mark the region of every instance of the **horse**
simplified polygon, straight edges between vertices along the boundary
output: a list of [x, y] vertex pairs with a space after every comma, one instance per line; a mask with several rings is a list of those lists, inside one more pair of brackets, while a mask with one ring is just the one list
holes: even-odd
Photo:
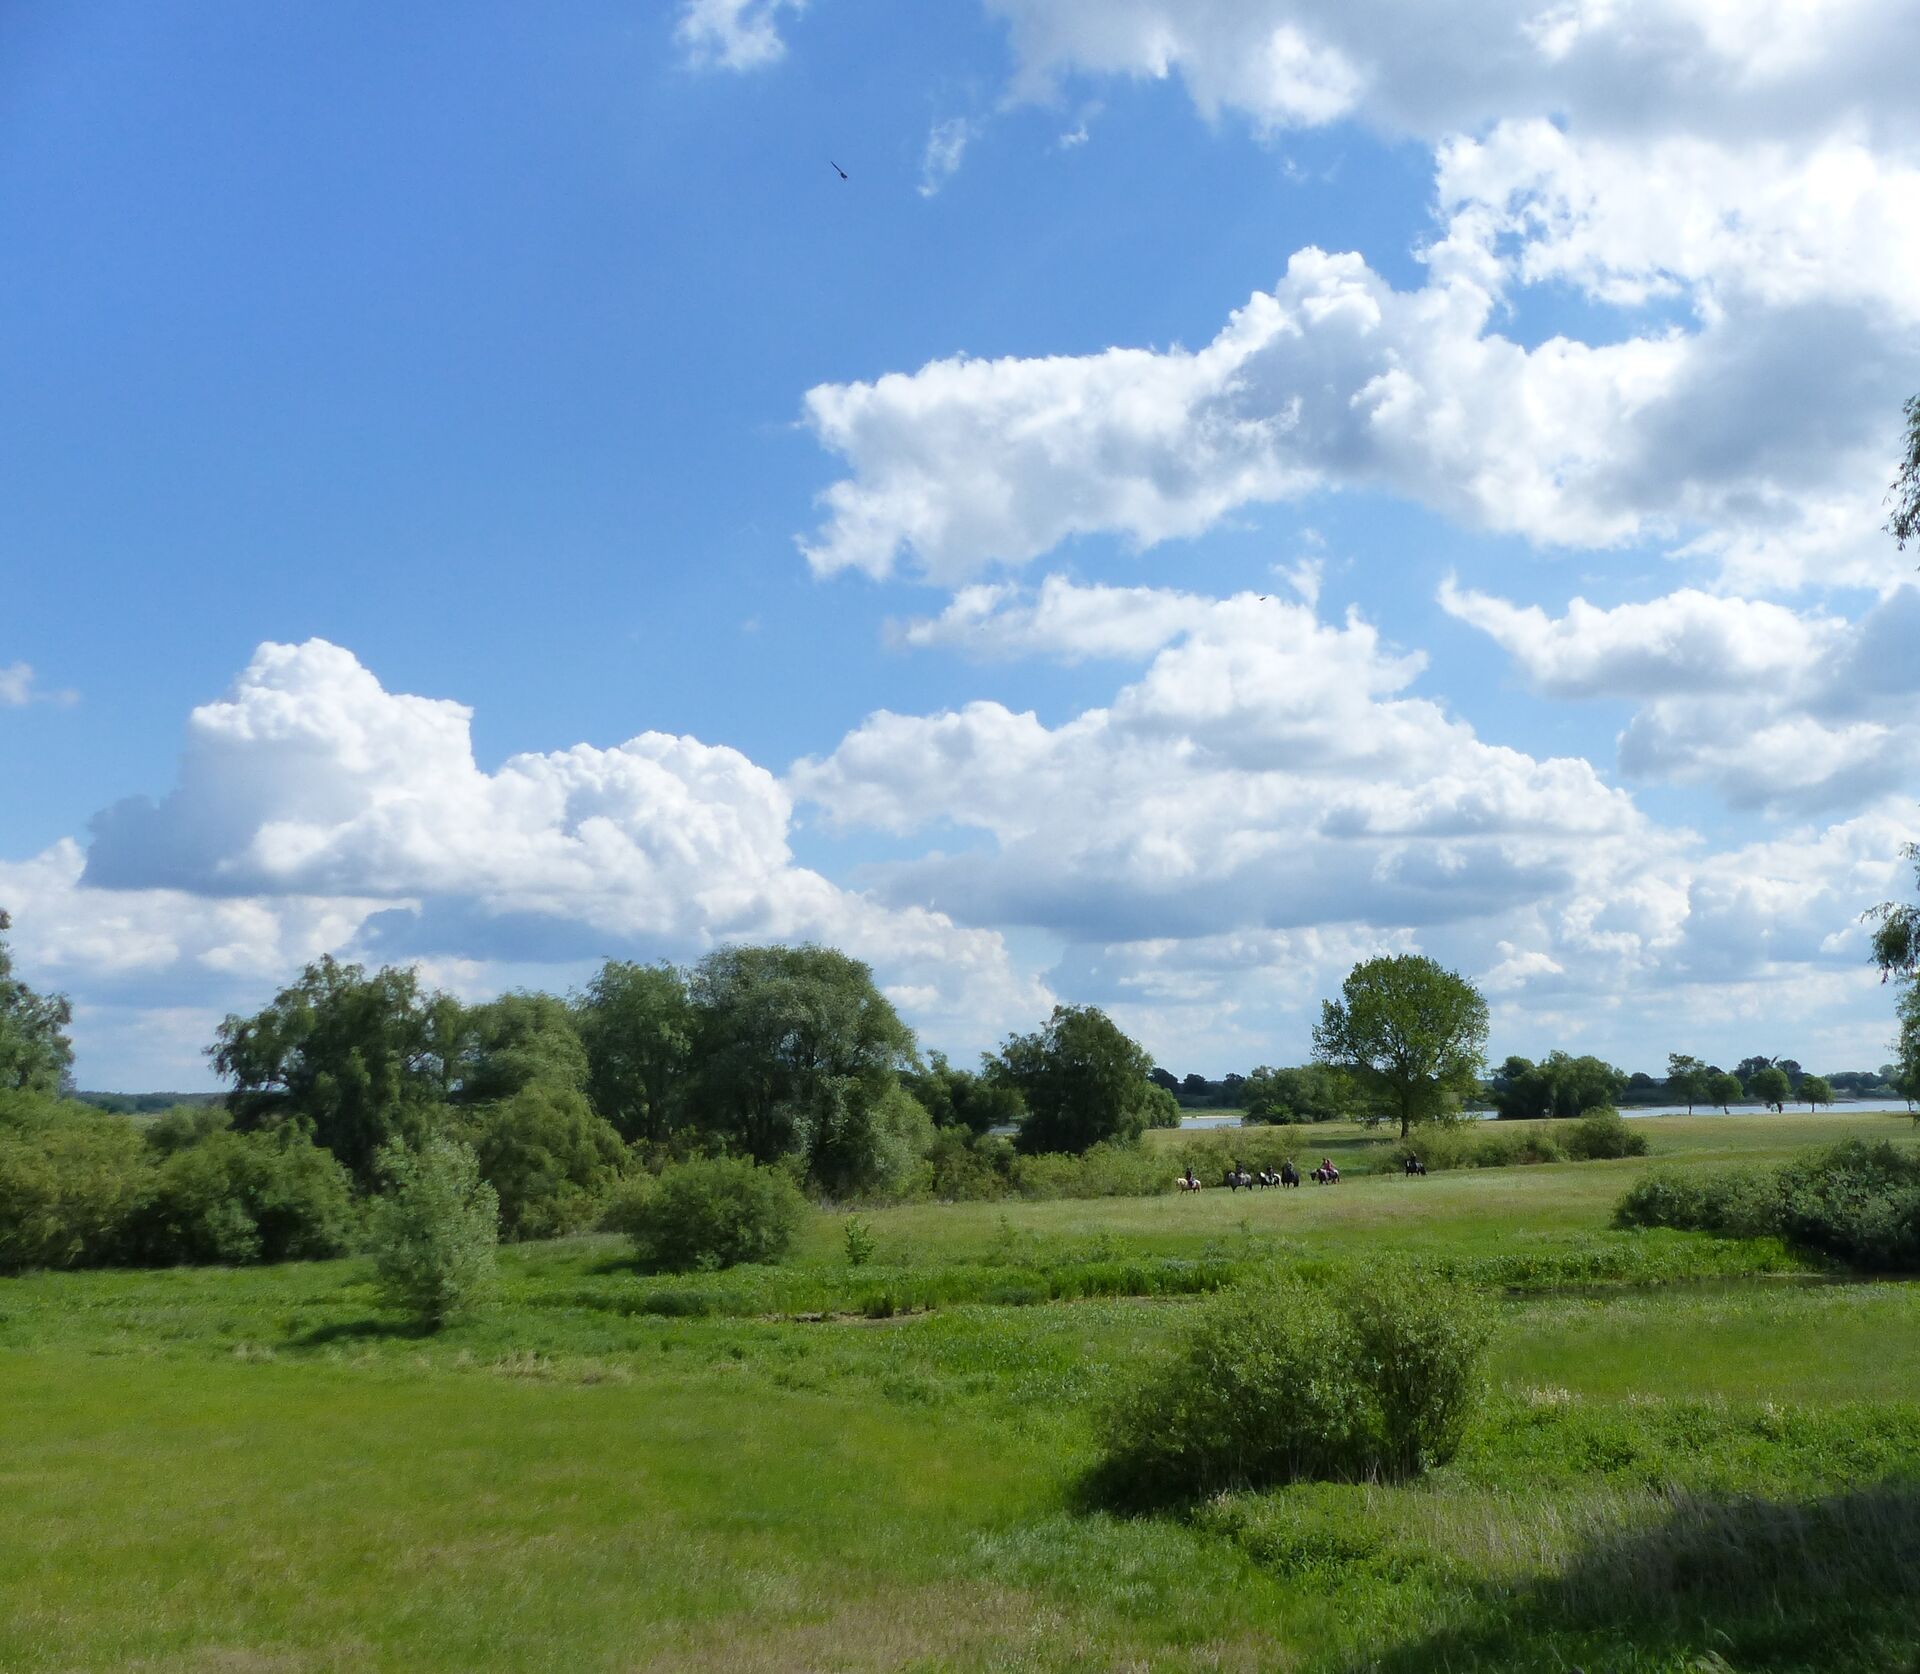
[[1298, 1188], [1301, 1183], [1301, 1179], [1298, 1169], [1289, 1158], [1283, 1162], [1279, 1174], [1280, 1184], [1284, 1187]]
[[1427, 1169], [1424, 1163], [1415, 1155], [1409, 1153], [1405, 1161], [1404, 1172], [1408, 1177], [1419, 1176], [1424, 1177], [1427, 1173]]
[[1222, 1184], [1235, 1191], [1243, 1187], [1251, 1189], [1253, 1183], [1252, 1176], [1243, 1169], [1230, 1168], [1225, 1171]]
[[1260, 1189], [1267, 1189], [1280, 1184], [1280, 1175], [1264, 1167], [1256, 1174], [1255, 1183]]
[[1179, 1192], [1196, 1192], [1202, 1189], [1202, 1181], [1184, 1174], [1176, 1176], [1176, 1187]]
[[1317, 1184], [1326, 1185], [1337, 1183], [1339, 1179], [1339, 1171], [1328, 1162], [1316, 1167], [1311, 1173]]

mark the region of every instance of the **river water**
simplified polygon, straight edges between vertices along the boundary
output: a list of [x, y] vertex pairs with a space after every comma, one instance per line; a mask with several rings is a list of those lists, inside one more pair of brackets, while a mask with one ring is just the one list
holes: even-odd
[[[1900, 1100], [1839, 1101], [1827, 1112], [1833, 1114], [1855, 1114], [1908, 1113], [1908, 1106]], [[1241, 1118], [1238, 1112], [1199, 1112], [1185, 1114], [1180, 1124], [1181, 1130], [1197, 1130], [1239, 1126]], [[1680, 1105], [1623, 1108], [1622, 1115], [1631, 1119], [1689, 1114], [1687, 1107]], [[1729, 1113], [1739, 1117], [1771, 1114], [1760, 1105], [1735, 1103]], [[1719, 1116], [1724, 1113], [1717, 1107], [1703, 1105], [1694, 1106], [1692, 1114], [1698, 1116]], [[1786, 1114], [1808, 1114], [1806, 1108], [1789, 1103]], [[1479, 1119], [1496, 1120], [1491, 1112], [1473, 1113]]]

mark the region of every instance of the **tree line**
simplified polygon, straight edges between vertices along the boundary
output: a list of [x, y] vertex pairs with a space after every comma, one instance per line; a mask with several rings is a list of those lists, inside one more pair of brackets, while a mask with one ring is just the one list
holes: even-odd
[[1176, 1126], [1179, 1106], [1149, 1080], [1149, 1055], [1097, 1007], [1060, 1005], [1036, 1031], [1012, 1034], [973, 1071], [925, 1054], [861, 961], [814, 945], [725, 947], [688, 968], [611, 960], [574, 996], [519, 991], [473, 1005], [427, 987], [413, 968], [371, 969], [323, 956], [256, 1013], [226, 1017], [208, 1051], [229, 1092], [218, 1103], [177, 1107], [144, 1126], [62, 1097], [72, 1062], [68, 1007], [16, 981], [0, 937], [0, 1266], [270, 1260], [338, 1253], [352, 1242], [369, 1204], [442, 1140], [469, 1152], [505, 1239], [556, 1236], [598, 1224], [623, 1183], [699, 1157], [724, 1157], [779, 1172], [822, 1199], [999, 1195], [1047, 1157], [1131, 1144], [1151, 1125]]

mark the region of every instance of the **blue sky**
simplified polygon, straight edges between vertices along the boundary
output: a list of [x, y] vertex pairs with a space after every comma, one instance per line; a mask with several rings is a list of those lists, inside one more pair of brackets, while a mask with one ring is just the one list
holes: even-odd
[[1305, 1056], [1310, 1016], [1355, 957], [1417, 946], [1488, 985], [1498, 1052], [1568, 1046], [1655, 1068], [1671, 1050], [1877, 1064], [1891, 1026], [1856, 917], [1897, 888], [1916, 782], [1911, 565], [1879, 530], [1903, 397], [1920, 386], [1920, 126], [1889, 64], [1920, 25], [1893, 0], [1770, 6], [1737, 35], [1707, 0], [1555, 5], [1131, 0], [702, 0], [671, 6], [10, 7], [0, 28], [0, 889], [24, 972], [73, 996], [83, 1085], [203, 1085], [199, 1050], [226, 1009], [254, 1009], [316, 954], [412, 959], [463, 994], [578, 983], [601, 955], [688, 958], [729, 939], [817, 937], [865, 956], [929, 1044], [969, 1054], [1063, 1000], [1106, 1003], [1172, 1068], [1217, 1072]]

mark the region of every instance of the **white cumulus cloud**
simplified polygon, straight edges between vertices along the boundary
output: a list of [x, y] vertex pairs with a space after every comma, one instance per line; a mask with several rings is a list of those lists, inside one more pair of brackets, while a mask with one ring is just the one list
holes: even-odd
[[1620, 766], [1633, 777], [1707, 786], [1736, 806], [1831, 814], [1858, 808], [1920, 782], [1920, 665], [1911, 655], [1920, 627], [1920, 587], [1896, 587], [1855, 622], [1818, 611], [1795, 612], [1775, 603], [1685, 591], [1603, 610], [1576, 598], [1558, 618], [1448, 583], [1440, 598], [1445, 610], [1484, 631], [1510, 655], [1533, 689], [1552, 698], [1624, 698], [1637, 706], [1620, 740]]
[[226, 697], [191, 713], [177, 787], [159, 802], [133, 798], [97, 817], [90, 850], [68, 841], [23, 866], [0, 867], [0, 895], [17, 904], [23, 939], [31, 932], [36, 970], [65, 973], [283, 979], [321, 950], [463, 962], [578, 964], [613, 952], [688, 957], [727, 940], [821, 940], [856, 953], [917, 1015], [977, 1041], [1030, 1018], [1051, 1000], [1037, 979], [1016, 969], [1000, 936], [916, 904], [886, 905], [795, 863], [789, 845], [790, 795], [778, 779], [735, 750], [650, 731], [609, 749], [588, 745], [513, 757], [490, 773], [473, 759], [469, 710], [456, 702], [387, 692], [350, 652], [320, 640], [261, 647]]
[[780, 32], [780, 15], [784, 12], [796, 15], [805, 9], [806, 0], [683, 0], [675, 32], [691, 63], [740, 71], [760, 68], [778, 61], [785, 54], [786, 44]]

